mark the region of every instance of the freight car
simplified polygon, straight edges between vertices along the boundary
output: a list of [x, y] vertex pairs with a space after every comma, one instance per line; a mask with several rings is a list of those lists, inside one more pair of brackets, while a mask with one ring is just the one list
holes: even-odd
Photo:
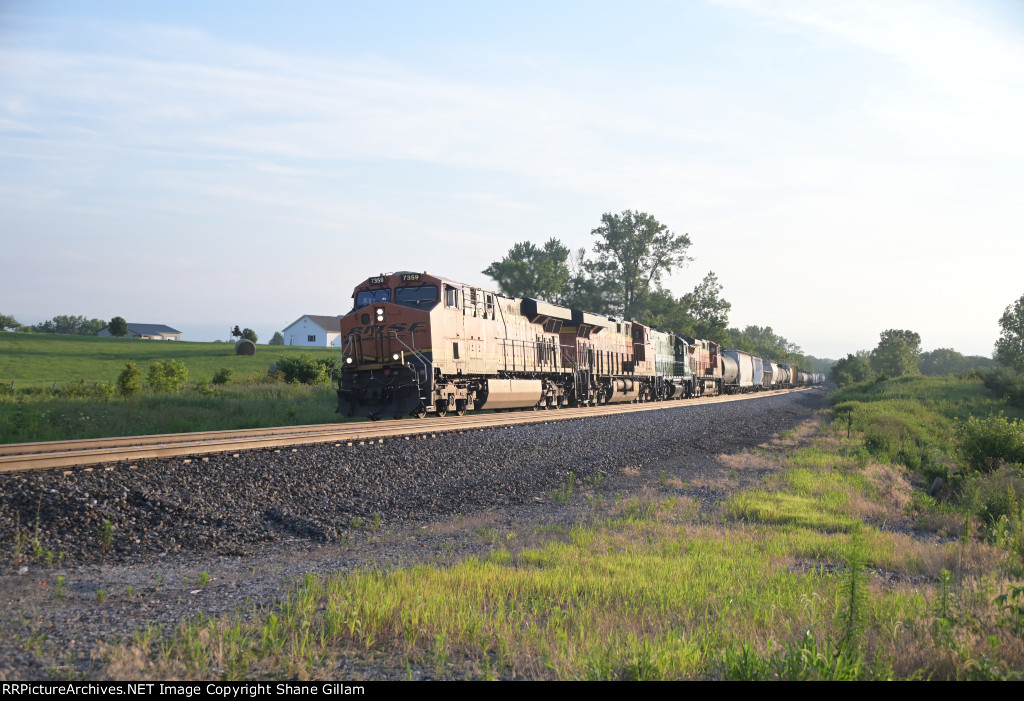
[[674, 399], [753, 388], [753, 370], [749, 371], [750, 383], [731, 380], [731, 355], [712, 342], [661, 332], [639, 322], [570, 309], [534, 299], [517, 299], [428, 273], [400, 272], [371, 277], [354, 288], [352, 310], [341, 319], [342, 355], [338, 384], [339, 414], [376, 418], [454, 413], [461, 415], [471, 409], [538, 409]]

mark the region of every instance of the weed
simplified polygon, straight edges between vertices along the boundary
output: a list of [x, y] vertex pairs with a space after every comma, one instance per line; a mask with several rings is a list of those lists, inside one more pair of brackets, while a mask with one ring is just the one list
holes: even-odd
[[130, 584], [126, 586], [126, 596], [130, 598], [134, 596], [135, 590], [135, 586]]
[[102, 552], [105, 553], [111, 549], [113, 545], [113, 524], [108, 520], [104, 520], [102, 526], [100, 537], [100, 541]]
[[101, 589], [97, 589], [95, 593], [96, 597], [96, 601], [101, 604], [106, 600], [106, 594], [105, 590]]
[[575, 477], [574, 472], [570, 471], [567, 479], [559, 488], [552, 492], [551, 496], [552, 500], [562, 504], [568, 504], [574, 491], [575, 485]]
[[64, 576], [58, 575], [53, 590], [53, 597], [58, 600], [63, 599], [66, 593], [66, 579]]
[[851, 544], [846, 564], [846, 570], [842, 587], [843, 599], [841, 618], [842, 633], [837, 648], [837, 654], [844, 654], [848, 659], [859, 655], [866, 622], [867, 592], [866, 585], [865, 550], [863, 544], [859, 539], [855, 539]]
[[198, 584], [200, 587], [204, 587], [208, 584], [210, 580], [210, 575], [204, 571], [200, 573], [198, 580]]
[[999, 623], [1000, 627], [1007, 627], [1015, 636], [1024, 637], [1024, 586], [1011, 586], [1009, 591], [998, 596], [995, 601], [1002, 613]]
[[444, 677], [447, 671], [447, 664], [449, 657], [446, 644], [447, 632], [441, 630], [434, 638], [432, 653], [435, 674], [438, 679]]

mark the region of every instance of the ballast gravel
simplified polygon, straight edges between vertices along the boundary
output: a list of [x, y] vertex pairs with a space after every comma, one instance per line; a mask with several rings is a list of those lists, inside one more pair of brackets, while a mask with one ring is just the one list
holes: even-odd
[[796, 426], [828, 404], [823, 390], [813, 390], [718, 404], [671, 404], [665, 409], [582, 419], [339, 445], [327, 444], [184, 459], [153, 460], [104, 467], [0, 476], [0, 611], [0, 680], [39, 679], [95, 673], [100, 642], [132, 635], [148, 623], [173, 624], [199, 612], [214, 615], [273, 602], [282, 584], [307, 572], [331, 572], [361, 566], [383, 567], [452, 555], [466, 543], [438, 531], [435, 524], [477, 518], [483, 515], [528, 529], [530, 524], [578, 519], [580, 511], [554, 501], [550, 495], [571, 478], [596, 493], [618, 494], [661, 483], [667, 473], [680, 480], [677, 492], [697, 497], [704, 508], [725, 496], [725, 469], [716, 457], [762, 444], [780, 431]]

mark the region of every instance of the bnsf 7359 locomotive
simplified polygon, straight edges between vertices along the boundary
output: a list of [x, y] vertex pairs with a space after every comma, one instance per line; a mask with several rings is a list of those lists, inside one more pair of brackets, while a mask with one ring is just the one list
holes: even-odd
[[[339, 412], [345, 416], [382, 417], [423, 416], [426, 412], [463, 414], [468, 409], [546, 408], [680, 398], [731, 390], [730, 369], [738, 366], [717, 344], [660, 332], [637, 322], [573, 310], [532, 299], [516, 299], [426, 273], [400, 272], [369, 278], [354, 289], [354, 309], [341, 319], [342, 365], [338, 384]], [[771, 386], [793, 386], [793, 379], [784, 383], [768, 381]]]

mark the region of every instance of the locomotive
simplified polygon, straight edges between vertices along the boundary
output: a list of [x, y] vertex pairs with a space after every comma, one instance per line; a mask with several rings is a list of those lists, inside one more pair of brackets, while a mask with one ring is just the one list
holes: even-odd
[[723, 349], [717, 343], [659, 331], [639, 322], [562, 307], [532, 298], [518, 299], [427, 273], [402, 271], [368, 278], [353, 290], [353, 309], [340, 320], [342, 355], [338, 376], [338, 414], [371, 418], [463, 414], [468, 410], [551, 409], [566, 406], [592, 406], [628, 402], [645, 402], [814, 383], [814, 376], [803, 373], [794, 365], [769, 363], [743, 352]]

